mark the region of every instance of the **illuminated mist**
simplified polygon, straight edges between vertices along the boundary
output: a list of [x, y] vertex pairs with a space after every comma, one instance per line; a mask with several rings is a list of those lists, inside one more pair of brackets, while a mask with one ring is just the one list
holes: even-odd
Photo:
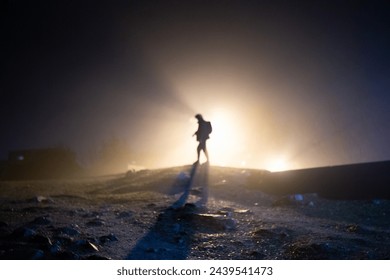
[[[83, 158], [96, 149], [105, 141], [113, 137], [126, 141], [132, 154], [129, 158], [129, 165], [153, 168], [190, 164], [196, 160], [196, 139], [192, 135], [198, 127], [194, 115], [200, 113], [213, 124], [213, 131], [207, 144], [212, 165], [267, 169], [271, 171], [390, 159], [388, 123], [390, 99], [387, 93], [389, 86], [387, 62], [383, 55], [388, 49], [381, 36], [384, 29], [371, 18], [388, 18], [371, 12], [382, 8], [359, 3], [352, 9], [347, 5], [312, 5], [311, 1], [298, 7], [287, 2], [280, 4], [246, 1], [209, 1], [164, 1], [120, 3], [116, 4], [101, 1], [93, 10], [87, 5], [73, 3], [74, 7], [59, 6], [37, 11], [40, 19], [10, 10], [7, 24], [21, 21], [22, 34], [16, 38], [11, 27], [7, 38], [18, 47], [6, 49], [11, 55], [4, 65], [18, 65], [7, 72], [4, 82], [10, 93], [6, 116], [20, 132], [16, 133], [2, 125], [5, 137], [1, 148], [8, 150], [24, 147], [69, 146]], [[42, 32], [39, 27], [43, 24], [54, 28]], [[19, 100], [31, 101], [32, 106], [22, 105]], [[15, 91], [21, 95], [20, 99], [10, 98]], [[32, 33], [39, 39], [30, 42]], [[15, 83], [21, 76], [24, 83]], [[55, 20], [56, 16], [62, 18], [63, 22]], [[24, 125], [28, 115], [30, 124]], [[31, 45], [22, 44], [26, 39]], [[28, 9], [14, 5], [16, 9]]]
[[[161, 165], [172, 165], [188, 163], [195, 159], [196, 141], [189, 136], [197, 129], [193, 114], [199, 113], [212, 122], [214, 130], [208, 144], [212, 164], [228, 166], [262, 168], [272, 171], [388, 159], [390, 154], [378, 147], [385, 147], [384, 139], [389, 139], [389, 134], [385, 132], [386, 122], [385, 107], [378, 103], [382, 97], [372, 95], [366, 77], [356, 63], [363, 60], [356, 52], [352, 52], [346, 47], [350, 40], [360, 40], [350, 33], [344, 39], [342, 33], [354, 28], [353, 23], [342, 24], [340, 32], [334, 30], [318, 39], [312, 35], [316, 28], [322, 29], [327, 23], [317, 19], [315, 13], [303, 19], [297, 10], [291, 14], [280, 11], [273, 18], [265, 12], [263, 20], [255, 19], [257, 15], [249, 13], [249, 19], [243, 21], [240, 15], [217, 13], [216, 18], [210, 11], [197, 25], [183, 15], [165, 16], [159, 26], [147, 25], [141, 34], [139, 40], [150, 67], [169, 89], [174, 102], [183, 105], [181, 109], [168, 105], [160, 110], [168, 117], [160, 119], [161, 123], [153, 127], [162, 131], [158, 138], [166, 148], [159, 157]], [[342, 10], [335, 26], [344, 22]], [[314, 26], [310, 26], [310, 21], [314, 21]], [[151, 31], [156, 33], [149, 37]], [[250, 25], [257, 22], [256, 27]]]

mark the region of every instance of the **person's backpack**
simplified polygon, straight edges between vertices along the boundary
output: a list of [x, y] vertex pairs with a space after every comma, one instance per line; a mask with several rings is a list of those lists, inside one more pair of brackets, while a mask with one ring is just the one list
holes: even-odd
[[205, 131], [208, 139], [209, 135], [210, 133], [211, 135], [212, 129], [211, 122], [207, 121], [205, 126], [205, 128], [206, 126]]
[[203, 121], [203, 122], [196, 133], [195, 134], [197, 137], [197, 141], [204, 141], [208, 139], [209, 139], [209, 135], [212, 131], [212, 127], [210, 122], [206, 121]]

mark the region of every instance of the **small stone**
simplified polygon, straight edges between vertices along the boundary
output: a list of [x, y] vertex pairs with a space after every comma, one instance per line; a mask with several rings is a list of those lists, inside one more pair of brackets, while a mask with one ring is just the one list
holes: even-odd
[[180, 230], [180, 224], [176, 223], [174, 224], [173, 225], [173, 229], [171, 230], [175, 233], [178, 233]]
[[268, 229], [265, 229], [262, 228], [258, 229], [253, 232], [252, 233], [252, 237], [256, 239], [261, 238], [261, 239], [268, 238], [272, 238], [275, 234], [275, 233]]
[[352, 224], [353, 225], [349, 225], [346, 227], [346, 231], [351, 233], [355, 233], [359, 231], [360, 229], [360, 227], [358, 225]]
[[192, 203], [187, 203], [184, 205], [184, 209], [183, 210], [187, 212], [193, 212], [197, 210], [197, 208], [196, 204]]
[[193, 190], [192, 188], [190, 192], [191, 194], [192, 195], [199, 196], [201, 195], [203, 190], [198, 188], [193, 188]]
[[146, 248], [145, 251], [147, 253], [157, 253], [158, 251], [158, 249], [154, 248], [149, 247], [151, 248]]
[[189, 180], [190, 178], [189, 174], [185, 172], [180, 172], [177, 177], [178, 180], [183, 181]]
[[121, 213], [117, 213], [117, 218], [121, 219], [124, 218], [128, 218], [133, 216], [133, 213], [131, 212], [119, 212]]
[[273, 202], [272, 205], [273, 207], [277, 207], [288, 206], [293, 205], [292, 201], [287, 197], [283, 197]]
[[72, 237], [62, 236], [57, 236], [53, 242], [53, 244], [59, 244], [61, 246], [68, 246], [72, 244], [73, 243], [73, 239]]
[[95, 251], [99, 251], [98, 247], [94, 244], [88, 241], [87, 243], [87, 247], [88, 247]]
[[39, 234], [37, 234], [31, 238], [31, 242], [36, 243], [34, 244], [38, 244], [43, 248], [50, 248], [53, 244], [50, 238], [47, 237], [43, 235]]
[[38, 217], [33, 220], [30, 224], [37, 225], [46, 225], [51, 224], [51, 220], [47, 217], [45, 216], [41, 216], [43, 217]]
[[381, 204], [381, 200], [377, 199], [373, 199], [372, 202], [374, 205], [380, 205]]
[[235, 211], [234, 209], [234, 213], [242, 214], [246, 214], [252, 212], [248, 209], [236, 209]]
[[9, 234], [12, 232], [10, 228], [8, 227], [0, 227], [0, 237], [11, 235]]
[[43, 196], [38, 196], [35, 198], [36, 202], [41, 203], [53, 203], [54, 201], [50, 198]]
[[40, 250], [35, 250], [35, 253], [34, 251], [31, 257], [32, 260], [35, 260], [44, 259], [45, 254], [44, 251]]
[[51, 246], [49, 250], [52, 255], [57, 255], [61, 253], [62, 251], [62, 247], [59, 242], [57, 242]]
[[8, 224], [2, 221], [0, 221], [0, 228], [7, 227], [8, 227]]
[[82, 215], [82, 217], [87, 218], [93, 218], [91, 217], [99, 218], [101, 213], [97, 211], [92, 211], [94, 212], [88, 212]]
[[96, 227], [105, 225], [105, 224], [104, 220], [100, 219], [101, 218], [97, 218], [95, 219], [94, 219], [86, 223], [88, 224], [85, 225], [89, 226], [93, 226]]
[[80, 232], [77, 230], [71, 227], [63, 227], [58, 229], [57, 228], [57, 232], [60, 234], [62, 234], [70, 236], [76, 236], [80, 235]]
[[224, 219], [224, 225], [226, 230], [233, 230], [237, 228], [237, 224], [236, 220], [232, 219]]
[[101, 236], [99, 239], [100, 243], [104, 243], [109, 242], [118, 241], [118, 238], [112, 233], [108, 234], [110, 235]]
[[16, 229], [11, 233], [11, 237], [18, 238], [31, 238], [36, 235], [36, 231], [33, 230], [33, 229], [25, 227], [21, 227]]
[[295, 201], [303, 201], [304, 200], [304, 196], [301, 194], [295, 194], [293, 198], [294, 198]]
[[194, 214], [193, 216], [195, 225], [200, 229], [198, 230], [213, 231], [217, 231], [232, 230], [236, 228], [237, 224], [237, 223], [234, 219], [225, 217], [224, 215], [212, 214]]
[[80, 248], [80, 249], [88, 251], [99, 251], [98, 247], [94, 244], [87, 240], [78, 240], [77, 242], [76, 240], [74, 244]]
[[266, 255], [260, 252], [256, 251], [253, 251], [248, 254], [255, 259], [266, 259], [267, 257]]

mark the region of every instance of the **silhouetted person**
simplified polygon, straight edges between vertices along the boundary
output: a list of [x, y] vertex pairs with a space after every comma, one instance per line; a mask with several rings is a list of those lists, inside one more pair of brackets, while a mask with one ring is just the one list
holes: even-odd
[[198, 121], [198, 129], [194, 134], [193, 136], [196, 135], [196, 138], [199, 143], [198, 147], [197, 148], [197, 162], [199, 162], [200, 156], [200, 152], [203, 150], [204, 153], [208, 163], [209, 161], [209, 156], [207, 151], [206, 144], [207, 139], [209, 139], [209, 135], [212, 131], [212, 127], [210, 122], [204, 120], [201, 114], [197, 114], [195, 117]]

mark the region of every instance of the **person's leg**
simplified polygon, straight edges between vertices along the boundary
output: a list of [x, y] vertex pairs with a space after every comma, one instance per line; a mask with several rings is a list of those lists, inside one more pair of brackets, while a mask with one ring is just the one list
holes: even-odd
[[208, 152], [206, 147], [206, 143], [204, 143], [204, 145], [203, 150], [207, 160], [208, 163], [209, 161], [209, 157]]
[[197, 153], [197, 159], [199, 163], [200, 157], [200, 153], [203, 149], [203, 151], [207, 159], [208, 162], [208, 154], [206, 149], [206, 145], [205, 141], [200, 141], [198, 146]]
[[199, 142], [199, 144], [197, 148], [197, 162], [199, 162], [200, 158], [200, 153], [202, 149], [201, 142]]

